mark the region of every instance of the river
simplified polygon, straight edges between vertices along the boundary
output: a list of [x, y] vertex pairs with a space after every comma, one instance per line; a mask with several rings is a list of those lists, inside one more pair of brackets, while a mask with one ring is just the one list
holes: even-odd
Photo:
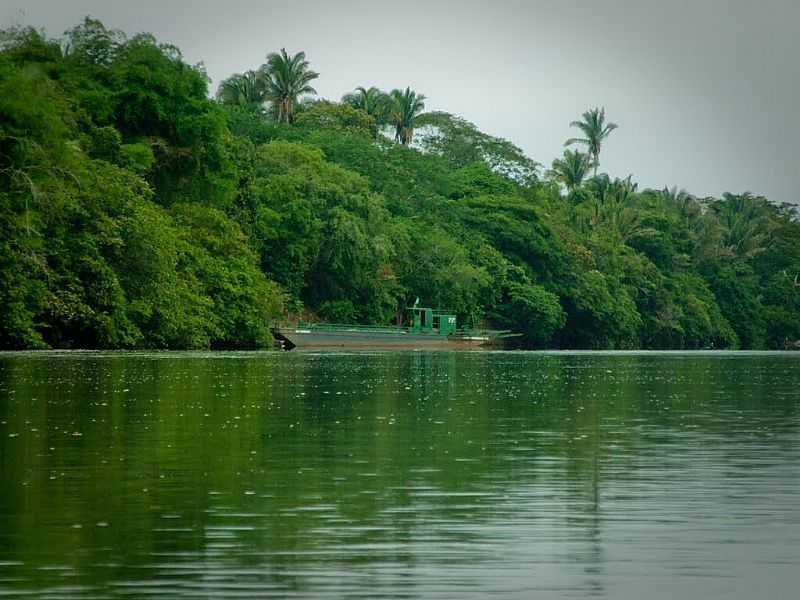
[[0, 352], [0, 598], [454, 598], [796, 598], [800, 574], [800, 353], [525, 353], [521, 352], [203, 353]]

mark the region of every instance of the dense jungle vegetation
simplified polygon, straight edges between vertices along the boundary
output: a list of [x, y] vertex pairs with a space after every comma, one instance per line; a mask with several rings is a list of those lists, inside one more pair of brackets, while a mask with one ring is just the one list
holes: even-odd
[[185, 64], [178, 49], [143, 33], [129, 38], [89, 18], [57, 40], [31, 29], [5, 30], [0, 41], [0, 348], [253, 348], [270, 344], [270, 322], [286, 316], [369, 323], [392, 323], [417, 296], [425, 304], [457, 310], [462, 322], [520, 331], [525, 348], [785, 348], [800, 340], [800, 222], [795, 208], [745, 193], [702, 199], [675, 189], [639, 189], [632, 177], [613, 179], [601, 171], [602, 146], [613, 142], [613, 128], [602, 109], [591, 109], [565, 130], [567, 150], [546, 170], [510, 142], [483, 133], [465, 119], [443, 112], [425, 112], [425, 97], [408, 87], [385, 92], [372, 87], [360, 87], [337, 102], [315, 99], [315, 73], [303, 53], [272, 52], [261, 67], [225, 79], [212, 100], [203, 67]]

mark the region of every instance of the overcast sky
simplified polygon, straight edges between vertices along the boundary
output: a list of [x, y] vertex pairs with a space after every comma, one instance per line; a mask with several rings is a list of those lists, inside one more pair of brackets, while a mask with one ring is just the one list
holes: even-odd
[[57, 37], [88, 14], [130, 34], [146, 30], [180, 47], [188, 63], [203, 61], [214, 84], [232, 73], [258, 67], [267, 53], [285, 46], [291, 52], [305, 50], [313, 68], [321, 74], [315, 85], [320, 95], [333, 100], [359, 85], [386, 88], [411, 86], [428, 97], [427, 108], [457, 113], [474, 122], [483, 131], [512, 140], [534, 159], [548, 166], [562, 151], [563, 140], [575, 134], [567, 125], [589, 107], [604, 106], [608, 117], [621, 127], [611, 135], [601, 154], [601, 169], [616, 177], [632, 174], [642, 187], [679, 186], [699, 196], [751, 191], [781, 202], [800, 202], [796, 174], [800, 168], [796, 147], [800, 142], [800, 0], [534, 0], [454, 1], [257, 0], [0, 0], [1, 25], [34, 25]]

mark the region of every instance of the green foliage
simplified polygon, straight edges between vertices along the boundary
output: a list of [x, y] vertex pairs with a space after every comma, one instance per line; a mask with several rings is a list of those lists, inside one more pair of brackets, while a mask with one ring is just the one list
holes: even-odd
[[312, 129], [325, 129], [373, 137], [377, 134], [377, 125], [375, 119], [365, 111], [346, 104], [341, 104], [324, 101], [315, 103], [298, 115], [295, 121], [296, 125]]
[[641, 319], [634, 302], [628, 293], [622, 290], [621, 282], [612, 276], [604, 274], [597, 270], [591, 270], [580, 274], [570, 286], [567, 302], [572, 327], [562, 333], [569, 346], [598, 349], [605, 348], [634, 348], [638, 346], [637, 334]]
[[[252, 347], [269, 343], [269, 322], [280, 310], [281, 292], [264, 277], [237, 224], [220, 212], [197, 203], [199, 186], [225, 180], [211, 145], [224, 157], [227, 132], [221, 111], [205, 98], [205, 80], [198, 71], [182, 63], [177, 52], [143, 35], [128, 42], [89, 19], [69, 33], [66, 54], [34, 32], [9, 33], [0, 60], [0, 217], [3, 232], [0, 248], [0, 344], [4, 347]], [[173, 214], [153, 201], [164, 200], [168, 195], [188, 201], [193, 207]], [[179, 143], [187, 161], [182, 166], [163, 159]], [[104, 90], [105, 102], [89, 101], [81, 90]], [[109, 122], [108, 103], [114, 107], [115, 121]], [[214, 195], [203, 192], [202, 201], [213, 201]]]
[[[80, 347], [103, 348], [250, 348], [270, 344], [270, 323], [285, 311], [333, 322], [394, 323], [413, 299], [457, 312], [461, 323], [515, 330], [522, 348], [793, 348], [800, 340], [800, 223], [796, 210], [747, 193], [702, 200], [675, 189], [640, 191], [633, 179], [588, 174], [614, 124], [606, 123], [602, 109], [589, 110], [578, 123], [588, 154], [567, 150], [543, 182], [537, 178], [538, 165], [511, 143], [479, 131], [474, 124], [446, 112], [423, 114], [425, 98], [408, 89], [389, 94], [363, 87], [336, 102], [303, 103], [316, 76], [302, 54], [272, 53], [263, 68], [230, 77], [220, 85], [216, 101], [209, 100], [205, 72], [184, 62], [178, 50], [143, 34], [130, 39], [89, 18], [57, 41], [29, 28], [0, 33], [0, 348]], [[394, 127], [395, 143], [380, 133], [386, 124]]]
[[528, 185], [536, 181], [539, 164], [526, 156], [518, 147], [506, 140], [482, 132], [472, 123], [464, 119], [445, 112], [430, 112], [418, 118], [421, 127], [419, 135], [419, 145], [424, 152], [443, 157], [453, 168], [462, 168], [472, 164], [483, 162], [494, 172], [519, 184]]
[[35, 253], [39, 245], [38, 241], [26, 236], [24, 232], [29, 225], [26, 221], [29, 215], [20, 211], [9, 194], [3, 193], [0, 197], [0, 205], [3, 209], [3, 219], [0, 219], [0, 347], [11, 349], [40, 348], [46, 347], [41, 330], [41, 321], [39, 317], [43, 311], [47, 287], [40, 277], [31, 276], [42, 272], [41, 260]]
[[266, 80], [262, 73], [251, 70], [241, 74], [234, 74], [220, 83], [216, 96], [218, 101], [223, 104], [238, 107], [250, 111], [258, 112], [262, 110], [266, 100], [267, 84]]
[[418, 124], [425, 107], [425, 96], [414, 91], [408, 87], [404, 90], [394, 89], [389, 94], [389, 107], [388, 111], [389, 121], [395, 130], [395, 140], [406, 147], [412, 142], [415, 128]]
[[220, 108], [207, 99], [207, 79], [200, 69], [186, 65], [175, 47], [157, 43], [150, 35], [138, 35], [120, 46], [108, 75], [113, 83], [107, 92], [113, 99], [113, 123], [126, 141], [148, 142], [155, 158], [151, 171], [151, 179], [159, 202], [167, 206], [185, 197], [220, 207], [225, 206], [233, 195], [234, 172], [225, 148], [225, 118]]
[[370, 192], [368, 182], [359, 175], [327, 162], [321, 152], [312, 146], [275, 140], [258, 148], [254, 153], [249, 184], [240, 197], [244, 220], [252, 224], [251, 243], [261, 257], [262, 268], [293, 296], [312, 306], [318, 306], [328, 301], [350, 300], [356, 307], [356, 317], [363, 321], [386, 320], [396, 309], [395, 282], [381, 270], [390, 259], [392, 251], [383, 199]]
[[350, 300], [334, 300], [323, 302], [319, 307], [317, 313], [323, 321], [330, 323], [353, 323], [357, 318], [356, 308]]
[[427, 156], [407, 147], [384, 140], [373, 142], [363, 137], [321, 130], [312, 132], [305, 138], [308, 143], [320, 148], [330, 161], [362, 175], [368, 179], [373, 190], [385, 196], [393, 212], [410, 215], [424, 209], [437, 200], [455, 193], [455, 184], [452, 171], [444, 160], [431, 156]]
[[[373, 86], [367, 89], [363, 87], [358, 87], [354, 92], [346, 94], [342, 97], [342, 103], [356, 109], [363, 111], [373, 118], [379, 128], [389, 123], [392, 100], [389, 95], [385, 93]], [[377, 127], [375, 133], [377, 136]]]
[[552, 283], [566, 260], [564, 249], [549, 227], [543, 221], [536, 207], [529, 202], [517, 196], [499, 195], [486, 195], [462, 200], [453, 210], [458, 219], [456, 233], [473, 230], [478, 231], [498, 250], [513, 263], [523, 265], [541, 281]]
[[605, 122], [605, 108], [594, 108], [583, 113], [581, 121], [574, 121], [570, 123], [570, 127], [577, 127], [583, 133], [584, 137], [580, 138], [570, 138], [565, 142], [565, 146], [576, 144], [581, 144], [585, 146], [588, 154], [591, 159], [595, 175], [597, 174], [597, 169], [599, 165], [599, 157], [602, 145], [605, 139], [609, 136], [611, 132], [618, 128], [618, 124]]
[[723, 314], [727, 315], [732, 327], [736, 333], [741, 345], [746, 348], [763, 347], [764, 343], [764, 327], [761, 301], [757, 276], [749, 265], [741, 263], [733, 263], [715, 267], [713, 274], [709, 274], [710, 283]]
[[29, 169], [36, 165], [41, 165], [49, 159], [57, 160], [67, 152], [67, 141], [74, 130], [73, 117], [64, 98], [59, 95], [56, 84], [40, 71], [23, 68], [0, 61], [0, 114], [3, 118], [0, 122], [0, 167], [17, 169], [12, 175], [22, 175], [21, 169]]
[[119, 149], [119, 164], [124, 167], [140, 175], [145, 176], [152, 168], [155, 162], [155, 157], [150, 146], [144, 143], [132, 143], [128, 144], [122, 144]]
[[563, 328], [566, 322], [566, 314], [561, 305], [557, 295], [536, 284], [512, 283], [508, 288], [508, 303], [500, 307], [506, 315], [504, 322], [510, 329], [525, 334], [526, 342], [536, 347], [547, 347], [551, 344], [554, 334]]
[[225, 115], [228, 128], [235, 138], [244, 138], [258, 144], [265, 143], [274, 139], [286, 139], [294, 136], [296, 137], [303, 132], [295, 132], [290, 125], [265, 118], [261, 115], [251, 110], [236, 106], [224, 106]]
[[91, 157], [106, 160], [113, 163], [117, 163], [120, 161], [121, 153], [122, 138], [118, 130], [111, 126], [93, 128], [89, 133], [89, 140], [87, 146], [87, 152]]
[[450, 196], [455, 198], [488, 194], [513, 194], [516, 190], [514, 183], [508, 179], [496, 173], [483, 161], [469, 164], [453, 172], [452, 178], [454, 189]]
[[588, 156], [578, 151], [565, 150], [563, 158], [554, 160], [552, 164], [552, 170], [548, 173], [554, 181], [564, 186], [568, 193], [568, 198], [574, 201], [579, 201], [586, 198], [587, 194], [582, 194], [580, 189], [591, 168], [591, 162]]
[[134, 328], [128, 344], [133, 347], [178, 348], [206, 348], [220, 332], [212, 307], [212, 300], [200, 292], [201, 288], [191, 268], [193, 261], [192, 246], [181, 239], [181, 232], [167, 212], [152, 204], [142, 204], [135, 207], [121, 222], [122, 245], [112, 260], [128, 293], [127, 315]]
[[126, 39], [122, 32], [108, 29], [99, 21], [87, 16], [81, 24], [66, 32], [66, 42], [64, 54], [69, 61], [78, 65], [100, 67], [110, 67], [114, 62], [121, 46]]
[[460, 315], [462, 323], [468, 317], [474, 320], [476, 308], [481, 299], [481, 293], [490, 283], [490, 276], [485, 268], [470, 261], [469, 251], [456, 239], [441, 229], [434, 227], [416, 228], [407, 226], [405, 231], [401, 231], [398, 241], [402, 258], [398, 265], [397, 275], [404, 288], [410, 291], [406, 296], [409, 300], [416, 297], [425, 298], [434, 306], [447, 307]]
[[304, 52], [299, 52], [291, 57], [284, 48], [278, 53], [272, 53], [267, 56], [267, 61], [261, 68], [259, 73], [264, 85], [263, 98], [271, 104], [278, 121], [288, 123], [293, 121], [297, 104], [303, 95], [317, 93], [309, 83], [319, 77], [318, 73], [311, 70]]
[[203, 296], [210, 299], [212, 319], [206, 327], [214, 327], [215, 336], [209, 338], [209, 343], [212, 347], [241, 348], [267, 346], [271, 340], [269, 329], [270, 320], [281, 310], [281, 296], [276, 285], [266, 279], [257, 266], [256, 256], [247, 246], [247, 241], [239, 226], [218, 210], [192, 203], [184, 203], [176, 206], [172, 211], [178, 224], [182, 225], [181, 236], [191, 252], [187, 269], [200, 288]]

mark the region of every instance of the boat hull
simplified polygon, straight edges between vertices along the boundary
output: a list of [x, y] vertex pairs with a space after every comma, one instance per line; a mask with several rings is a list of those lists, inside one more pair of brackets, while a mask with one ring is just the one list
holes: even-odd
[[334, 331], [330, 331], [299, 327], [279, 327], [273, 329], [273, 335], [286, 349], [299, 348], [368, 348], [391, 349], [424, 349], [447, 348], [452, 349], [478, 347], [486, 345], [492, 341], [490, 337], [481, 335], [467, 336], [462, 335], [454, 336], [406, 332], [377, 332], [341, 329]]

